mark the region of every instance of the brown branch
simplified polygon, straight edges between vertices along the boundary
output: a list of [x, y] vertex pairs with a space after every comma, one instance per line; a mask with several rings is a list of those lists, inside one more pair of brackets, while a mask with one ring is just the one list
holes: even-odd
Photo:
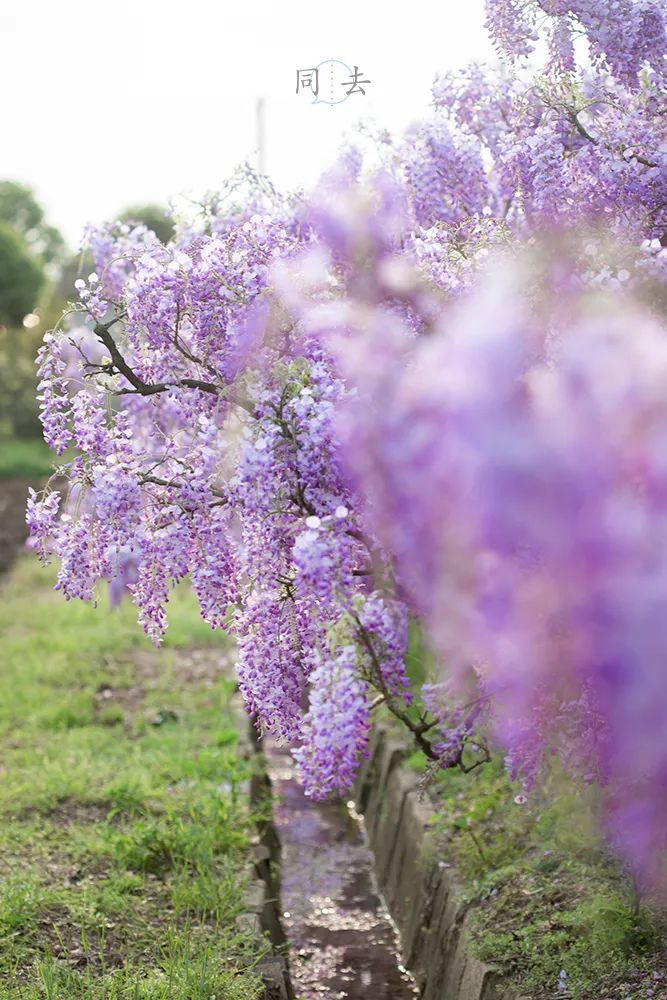
[[[568, 115], [569, 119], [576, 129], [579, 134], [586, 140], [596, 146], [600, 144], [600, 141], [590, 134], [580, 121], [578, 117], [579, 112], [577, 112], [572, 109], [568, 109]], [[659, 165], [638, 153], [630, 152], [630, 158], [634, 159], [641, 164], [650, 168], [655, 168]], [[628, 151], [628, 147], [620, 146], [620, 152], [622, 156]]]
[[418, 723], [414, 721], [406, 710], [397, 704], [388, 690], [383, 678], [378, 658], [370, 636], [356, 613], [353, 613], [359, 637], [369, 655], [374, 668], [375, 678], [384, 698], [384, 702], [391, 713], [404, 724], [412, 734], [417, 744], [422, 751], [430, 760], [439, 761], [440, 759], [432, 744], [425, 736], [425, 732], [431, 727], [424, 722]]
[[[145, 474], [140, 476], [140, 485], [147, 484], [151, 484], [158, 485], [163, 487], [179, 489], [183, 487], [184, 482], [174, 479], [169, 480], [164, 478], [155, 476], [151, 474]], [[219, 498], [225, 503], [227, 502], [227, 497], [221, 490], [215, 487], [209, 487], [211, 494]]]
[[580, 121], [577, 114], [579, 113], [570, 108], [568, 116], [571, 122], [574, 126], [581, 137], [588, 141], [594, 145], [599, 145], [599, 140], [598, 140], [590, 134]]
[[223, 395], [230, 402], [244, 409], [253, 416], [255, 416], [254, 408], [249, 401], [227, 394], [227, 386], [219, 386], [211, 382], [188, 377], [176, 379], [172, 382], [149, 383], [142, 379], [132, 368], [125, 359], [110, 332], [110, 327], [123, 318], [124, 313], [119, 315], [107, 323], [97, 323], [93, 329], [98, 338], [108, 350], [111, 358], [112, 366], [105, 366], [105, 370], [109, 372], [113, 369], [125, 377], [132, 387], [117, 390], [114, 395], [129, 395], [133, 394], [148, 396], [158, 394], [173, 388], [194, 388], [210, 394]]

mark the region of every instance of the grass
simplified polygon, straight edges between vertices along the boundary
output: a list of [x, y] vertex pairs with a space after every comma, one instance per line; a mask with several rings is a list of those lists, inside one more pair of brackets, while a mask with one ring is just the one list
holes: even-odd
[[254, 826], [245, 788], [251, 765], [239, 747], [237, 719], [230, 702], [235, 683], [219, 668], [228, 651], [201, 621], [189, 593], [177, 590], [171, 602], [171, 632], [163, 650], [154, 651], [140, 633], [130, 603], [111, 612], [102, 598], [97, 607], [66, 601], [52, 590], [53, 573], [23, 558], [0, 588], [0, 1000], [192, 1000], [256, 1000], [261, 986], [252, 971], [258, 957], [257, 943], [239, 929]]
[[52, 471], [53, 455], [41, 439], [13, 439], [0, 439], [0, 479], [11, 478], [31, 480], [36, 480], [48, 476]]
[[[518, 788], [508, 779], [500, 759], [467, 775], [457, 771], [441, 772], [430, 787], [434, 805], [433, 825], [440, 843], [440, 856], [451, 862], [462, 876], [464, 895], [470, 906], [470, 924], [477, 956], [501, 968], [511, 979], [516, 993], [529, 999], [559, 997], [577, 1000], [634, 1000], [667, 997], [667, 964], [664, 946], [666, 928], [664, 919], [635, 898], [630, 881], [613, 858], [603, 851], [596, 834], [597, 803], [591, 789], [575, 788], [556, 772], [522, 804], [515, 803]], [[410, 758], [410, 765], [421, 772], [426, 762], [420, 753]]]

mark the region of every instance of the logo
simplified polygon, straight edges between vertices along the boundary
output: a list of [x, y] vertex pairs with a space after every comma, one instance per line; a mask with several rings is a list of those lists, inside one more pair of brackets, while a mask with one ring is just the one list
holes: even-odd
[[360, 71], [357, 65], [351, 67], [341, 60], [330, 59], [321, 62], [317, 66], [305, 69], [297, 69], [297, 75], [296, 94], [308, 93], [315, 99], [310, 103], [317, 104], [325, 104], [332, 106], [342, 103], [355, 94], [366, 95], [365, 87], [372, 81], [363, 78], [364, 74]]

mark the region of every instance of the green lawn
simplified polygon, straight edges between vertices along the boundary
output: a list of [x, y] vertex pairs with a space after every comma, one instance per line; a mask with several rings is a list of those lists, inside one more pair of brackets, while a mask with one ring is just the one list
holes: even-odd
[[54, 457], [41, 439], [0, 439], [0, 479], [8, 478], [25, 479], [41, 479], [51, 474]]
[[229, 703], [235, 684], [219, 667], [227, 649], [200, 620], [190, 594], [179, 590], [172, 599], [170, 637], [163, 650], [154, 651], [140, 633], [130, 603], [112, 612], [102, 599], [97, 607], [66, 601], [52, 590], [53, 572], [24, 557], [0, 587], [0, 1000], [57, 1000], [255, 1000], [261, 988], [251, 969], [258, 958], [256, 944], [238, 929], [253, 826], [245, 784], [251, 766], [238, 748], [238, 720]]

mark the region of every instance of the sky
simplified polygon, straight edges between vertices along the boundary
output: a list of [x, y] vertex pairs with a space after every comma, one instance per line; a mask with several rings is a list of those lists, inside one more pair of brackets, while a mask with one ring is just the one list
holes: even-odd
[[[216, 189], [245, 158], [257, 162], [257, 100], [264, 99], [264, 152], [266, 172], [281, 188], [308, 187], [333, 160], [340, 145], [362, 119], [398, 132], [427, 112], [435, 73], [462, 66], [471, 60], [494, 58], [483, 27], [483, 0], [394, 0], [324, 3], [319, 0], [112, 0], [0, 0], [0, 177], [32, 185], [49, 218], [75, 248], [85, 224], [115, 217], [128, 204], [168, 201], [171, 196]], [[297, 71], [331, 59], [341, 60], [370, 82], [339, 105], [315, 104], [307, 89], [296, 94]]]

